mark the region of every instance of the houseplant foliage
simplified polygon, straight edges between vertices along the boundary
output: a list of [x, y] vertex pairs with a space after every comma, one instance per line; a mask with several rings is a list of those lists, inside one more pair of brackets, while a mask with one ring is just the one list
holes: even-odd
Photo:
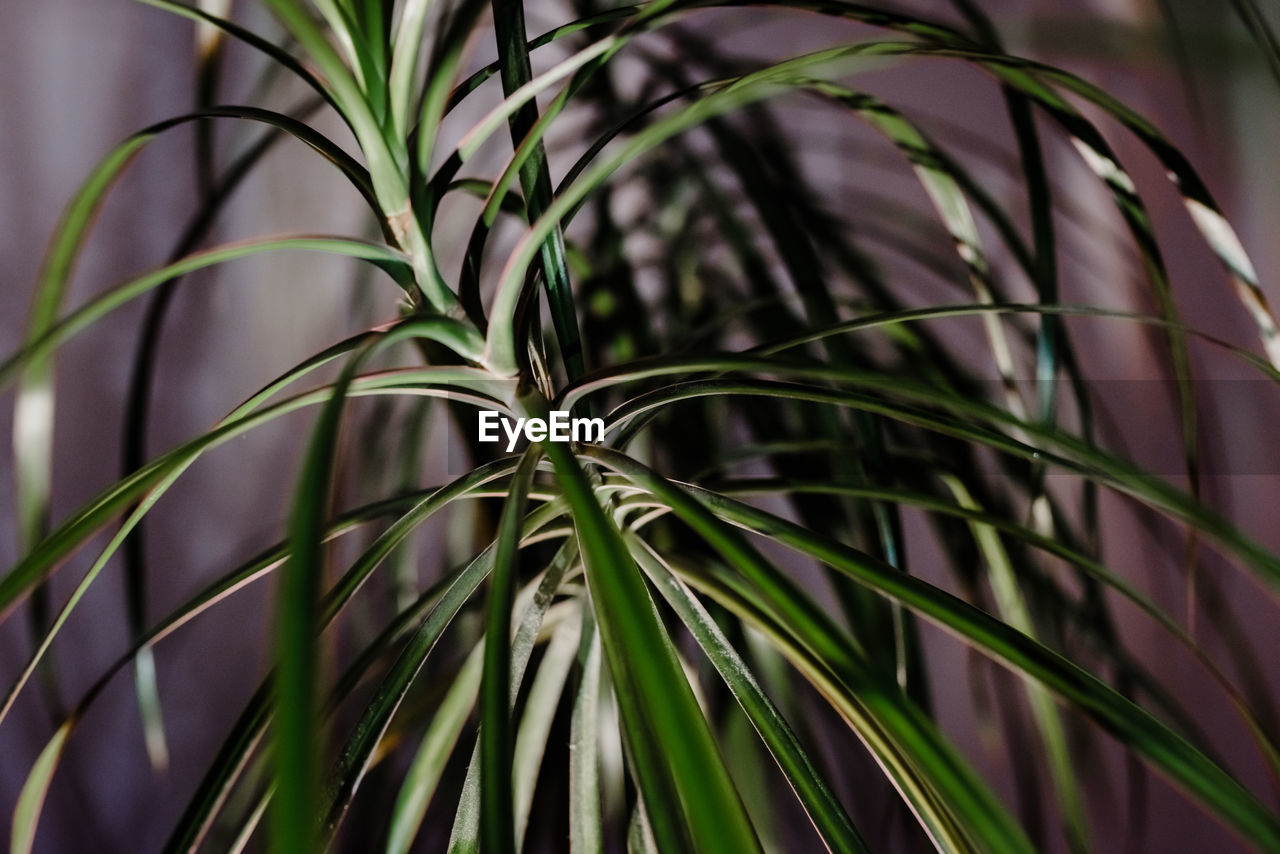
[[[857, 787], [896, 791], [908, 838], [951, 851], [1093, 850], [1098, 844], [1076, 758], [1101, 731], [1252, 848], [1280, 852], [1280, 817], [1220, 759], [1122, 641], [1111, 609], [1119, 601], [1198, 659], [1205, 682], [1227, 697], [1273, 776], [1280, 768], [1279, 737], [1262, 687], [1237, 684], [1188, 629], [1106, 559], [1097, 541], [1099, 494], [1112, 492], [1223, 555], [1271, 596], [1280, 585], [1280, 559], [1199, 500], [1189, 342], [1140, 192], [1090, 117], [1101, 116], [1147, 147], [1171, 177], [1224, 273], [1216, 283], [1257, 325], [1256, 341], [1217, 342], [1269, 380], [1280, 378], [1280, 340], [1248, 257], [1193, 167], [1153, 125], [1083, 78], [1007, 53], [978, 3], [955, 1], [948, 23], [841, 0], [777, 0], [769, 9], [866, 25], [857, 40], [768, 63], [750, 63], [699, 35], [698, 16], [754, 4], [664, 0], [623, 7], [581, 2], [557, 29], [527, 34], [521, 0], [263, 0], [279, 28], [251, 32], [222, 7], [143, 0], [202, 27], [201, 108], [138, 132], [105, 157], [70, 204], [47, 252], [24, 341], [0, 367], [0, 380], [15, 390], [15, 466], [23, 556], [0, 578], [0, 613], [11, 616], [77, 550], [100, 549], [72, 594], [36, 619], [38, 640], [0, 710], [0, 723], [36, 676], [57, 634], [91, 584], [123, 585], [136, 642], [66, 714], [29, 773], [13, 813], [11, 850], [30, 851], [53, 774], [86, 713], [110, 679], [132, 672], [152, 756], [162, 757], [166, 736], [152, 656], [196, 614], [231, 608], [248, 585], [275, 583], [274, 667], [235, 723], [169, 837], [169, 850], [322, 851], [359, 818], [361, 845], [512, 851], [533, 843], [574, 850], [740, 851], [821, 844], [833, 851], [868, 851], [880, 833], [836, 790], [844, 756], [870, 756], [879, 773]], [[142, 453], [156, 341], [182, 275], [259, 253], [304, 251], [349, 256], [371, 264], [375, 285], [398, 292], [402, 312], [289, 368], [208, 430], [154, 457]], [[310, 419], [283, 539], [156, 620], [141, 608], [149, 573], [140, 537], [147, 513], [203, 454], [298, 410]], [[60, 346], [129, 300], [150, 305], [136, 347], [124, 476], [82, 507], [50, 525], [54, 358]], [[70, 308], [63, 293], [95, 213], [136, 153], [169, 130], [195, 125], [206, 186], [172, 261]], [[1188, 470], [1180, 485], [1147, 474], [1095, 438], [1090, 389], [1071, 345], [1077, 323], [1157, 336], [1171, 368]], [[1158, 312], [1143, 316], [1076, 304], [1059, 296], [1056, 190], [1044, 139], [1067, 140], [1114, 199]], [[210, 245], [220, 209], [269, 148], [301, 144], [325, 158], [356, 190], [377, 238], [301, 235]], [[865, 71], [912, 64], [978, 69], [1007, 111], [1017, 205], [997, 198], [913, 121], [911, 104], [887, 104], [859, 87]], [[1046, 823], [1006, 804], [936, 721], [925, 622], [1011, 674], [998, 742], [1054, 816]], [[867, 230], [893, 215], [837, 210], [772, 108], [798, 102], [862, 124], [894, 151], [929, 205], [899, 216], [897, 232]], [[514, 455], [474, 441], [476, 407], [528, 418], [561, 409], [605, 419], [604, 443], [536, 443]], [[291, 111], [219, 103], [214, 68], [231, 41], [261, 53], [271, 80], [296, 77], [310, 93]], [[420, 484], [414, 432], [341, 430], [371, 398], [408, 423], [452, 424], [470, 463], [446, 483]], [[915, 270], [950, 288], [951, 300], [916, 305], [867, 248], [924, 219], [935, 263]], [[401, 573], [414, 533], [436, 515], [468, 527], [475, 553]], [[484, 202], [459, 252], [434, 238], [453, 195]], [[334, 499], [339, 458], [377, 485], [389, 465], [395, 485], [354, 505]], [[219, 152], [211, 125], [247, 122], [258, 135], [248, 148]], [[380, 621], [375, 631], [334, 634], [360, 596]], [[362, 780], [394, 774], [396, 798], [362, 806]], [[982, 331], [980, 360], [942, 330], [942, 320]], [[496, 39], [498, 62], [470, 73], [467, 45]], [[643, 271], [630, 251], [636, 235], [658, 243], [663, 261]], [[347, 125], [354, 147], [322, 135], [313, 120], [328, 112]], [[908, 538], [905, 512], [927, 518], [929, 546]], [[355, 561], [331, 562], [340, 538], [361, 539]], [[644, 215], [621, 215], [621, 191], [639, 193]], [[646, 69], [640, 88], [621, 79], [621, 61]], [[1238, 4], [1266, 50], [1265, 18]], [[1001, 382], [983, 382], [982, 359], [994, 364]], [[1009, 300], [1011, 281], [1036, 298]], [[801, 813], [812, 827], [782, 826]]]

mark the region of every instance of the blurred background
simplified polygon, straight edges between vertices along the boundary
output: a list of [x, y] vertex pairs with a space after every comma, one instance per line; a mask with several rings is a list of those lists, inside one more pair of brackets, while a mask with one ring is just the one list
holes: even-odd
[[[100, 157], [129, 133], [193, 107], [195, 34], [191, 22], [129, 0], [4, 0], [0, 31], [0, 344], [6, 355], [19, 345], [42, 253], [63, 207]], [[1280, 123], [1280, 78], [1226, 4], [1199, 0], [997, 0], [986, 4], [1010, 51], [1067, 67], [1115, 94], [1165, 131], [1197, 167], [1240, 234], [1272, 299], [1280, 302], [1280, 180], [1275, 172]], [[92, 712], [57, 775], [37, 851], [129, 852], [158, 850], [228, 728], [267, 667], [270, 589], [245, 592], [239, 607], [202, 616], [156, 648], [172, 757], [167, 772], [154, 774], [147, 762], [130, 679], [122, 673]], [[394, 315], [394, 294], [382, 286], [373, 304], [352, 297], [367, 281], [346, 261], [291, 253], [245, 260], [183, 282], [162, 340], [148, 447], [153, 455], [202, 430], [275, 374], [340, 336]], [[156, 618], [221, 570], [271, 543], [282, 529], [306, 416], [257, 431], [198, 464], [157, 509], [146, 538], [153, 578], [148, 611]], [[1204, 498], [1273, 549], [1280, 549], [1280, 394], [1222, 351], [1195, 345], [1196, 377], [1206, 419]], [[119, 475], [123, 404], [142, 307], [121, 309], [64, 348], [59, 358], [54, 520], [61, 518]], [[193, 133], [187, 128], [167, 135], [144, 151], [103, 209], [66, 304], [77, 304], [127, 276], [165, 262], [197, 197]], [[867, 86], [954, 147], [999, 201], [1017, 196], [1009, 133], [995, 85], [956, 65], [917, 63], [873, 74]], [[1175, 419], [1158, 338], [1100, 322], [1079, 327], [1085, 374], [1098, 381], [1113, 441], [1153, 471], [1179, 479]], [[1064, 141], [1046, 142], [1063, 208], [1061, 259], [1064, 300], [1150, 312], [1152, 304], [1110, 202]], [[272, 232], [369, 234], [358, 200], [323, 161], [295, 142], [278, 145], [221, 216], [213, 243]], [[1154, 159], [1113, 123], [1099, 123], [1141, 188], [1162, 234], [1179, 304], [1192, 327], [1253, 348], [1253, 328]], [[923, 197], [901, 158], [856, 125], [799, 104], [781, 106], [806, 167], [838, 176], [830, 191], [842, 210], [873, 209], [897, 198], [924, 210]], [[1087, 757], [1100, 850], [1125, 851], [1134, 825], [1146, 828], [1141, 851], [1229, 851], [1239, 844], [1155, 780], [1142, 817], [1124, 810], [1124, 759], [1104, 748]], [[736, 57], [768, 59], [867, 35], [869, 29], [754, 9], [691, 14], [682, 31]], [[1235, 770], [1257, 791], [1267, 790], [1265, 775], [1225, 703], [1183, 654], [1144, 623], [1122, 626], [1134, 650], [1189, 707]], [[129, 644], [123, 598], [108, 569], [56, 643], [62, 703], [71, 703]], [[1186, 612], [1176, 546], [1118, 502], [1104, 508], [1104, 555], [1175, 615]], [[1205, 567], [1220, 583], [1223, 621], [1199, 626], [1211, 653], [1246, 636], [1256, 643], [1261, 679], [1280, 689], [1277, 610], [1242, 576], [1207, 554]], [[1015, 780], [986, 747], [966, 682], [975, 671], [958, 645], [931, 639], [938, 706], [945, 728], [1012, 804], [1019, 799]], [[0, 826], [8, 823], [17, 792], [58, 718], [40, 691], [29, 690], [0, 729]], [[27, 616], [20, 613], [0, 624], [0, 682], [7, 684], [26, 662], [31, 643]], [[262, 63], [234, 47], [227, 53], [220, 102], [248, 101]], [[0, 565], [17, 560], [10, 456], [0, 453]], [[526, 13], [531, 36], [573, 17], [552, 0], [530, 0]], [[54, 577], [51, 601], [60, 605], [92, 556], [87, 549]], [[444, 472], [448, 437], [431, 435], [424, 478]], [[265, 12], [252, 3], [235, 3], [235, 15], [255, 29], [275, 32]], [[958, 21], [951, 4], [919, 2], [901, 6]], [[0, 418], [0, 448], [10, 446], [10, 392]], [[491, 61], [492, 44], [479, 40], [468, 64]], [[1280, 2], [1265, 0], [1260, 7], [1280, 27]], [[467, 222], [455, 234], [437, 232], [441, 245], [464, 241]], [[216, 132], [224, 143], [243, 131], [224, 121]], [[349, 144], [330, 116], [316, 124]], [[924, 287], [914, 301], [943, 301]]]

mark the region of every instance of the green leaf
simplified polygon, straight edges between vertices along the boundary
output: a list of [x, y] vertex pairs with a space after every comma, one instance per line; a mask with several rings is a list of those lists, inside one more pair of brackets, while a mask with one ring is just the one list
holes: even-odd
[[[165, 488], [203, 453], [265, 423], [300, 408], [325, 402], [329, 398], [325, 390], [302, 394], [260, 410], [259, 405], [292, 380], [368, 339], [359, 335], [333, 350], [316, 357], [262, 390], [213, 429], [157, 458], [142, 469], [110, 486], [68, 518], [0, 580], [0, 615], [5, 612], [70, 554], [84, 545], [96, 531], [148, 494], [156, 500]], [[476, 383], [478, 374], [466, 368], [431, 368], [424, 371], [391, 372], [356, 379], [353, 383], [352, 395], [393, 393], [446, 397], [450, 400], [473, 403], [489, 408], [503, 409], [501, 402], [455, 390]], [[436, 389], [432, 383], [453, 383]], [[114, 542], [107, 550], [112, 552], [120, 543]], [[493, 385], [485, 379], [478, 384]]]
[[483, 646], [477, 646], [470, 654], [435, 714], [401, 786], [391, 817], [391, 824], [386, 849], [387, 854], [407, 854], [412, 844], [450, 756], [475, 703], [479, 689], [483, 662]]
[[19, 795], [14, 812], [10, 848], [11, 854], [30, 854], [34, 844], [39, 816], [55, 769], [65, 748], [68, 737], [75, 724], [73, 719], [62, 724], [40, 754]]
[[403, 5], [395, 37], [388, 78], [388, 98], [390, 107], [392, 132], [399, 137], [407, 137], [410, 120], [410, 112], [414, 105], [413, 92], [418, 65], [419, 50], [430, 0], [407, 0]]
[[[620, 705], [630, 763], [653, 825], [654, 837], [665, 851], [684, 844], [685, 824], [692, 844], [700, 851], [755, 851], [759, 845], [699, 708], [661, 624], [642, 577], [617, 528], [606, 515], [593, 492], [587, 476], [565, 445], [548, 441], [543, 450], [554, 465], [574, 521], [596, 619]], [[664, 697], [664, 703], [649, 702], [654, 697]]]
[[530, 688], [517, 735], [513, 757], [514, 780], [515, 834], [517, 850], [521, 850], [529, 822], [538, 776], [544, 760], [544, 753], [568, 675], [578, 649], [581, 625], [581, 610], [557, 625]]
[[[336, 765], [329, 775], [324, 795], [324, 840], [331, 839], [372, 760], [373, 754], [410, 687], [442, 633], [488, 574], [496, 557], [496, 543], [492, 543], [471, 562], [449, 586], [436, 606], [422, 619], [394, 665], [382, 680], [372, 701], [366, 706], [358, 723], [348, 739]], [[547, 521], [563, 514], [563, 508], [557, 501], [536, 507], [524, 520], [525, 535], [535, 532]]]
[[830, 852], [865, 852], [869, 850], [841, 805], [820, 777], [792, 731], [765, 693], [745, 663], [703, 606], [673, 574], [656, 552], [636, 536], [629, 534], [628, 539], [633, 554], [648, 577], [679, 616], [721, 676], [780, 766]]
[[[834, 567], [883, 594], [893, 598], [1018, 673], [1036, 680], [1100, 725], [1250, 842], [1266, 850], [1280, 848], [1280, 821], [1236, 780], [1170, 729], [1091, 674], [1013, 628], [945, 592], [854, 549], [821, 536], [774, 515], [722, 497], [711, 509], [733, 522], [767, 534], [771, 539]], [[693, 503], [695, 499], [622, 455], [592, 447], [585, 453], [651, 490], [685, 519], [702, 518]]]
[[369, 356], [381, 341], [375, 338], [349, 359], [317, 421], [301, 468], [289, 525], [290, 553], [282, 568], [276, 596], [276, 670], [274, 684], [276, 710], [273, 743], [274, 783], [275, 793], [271, 825], [271, 848], [280, 854], [306, 854], [315, 850], [319, 837], [314, 809], [320, 794], [319, 772], [320, 754], [318, 695], [320, 653], [316, 640], [321, 624], [318, 596], [324, 571], [324, 541], [339, 431], [347, 390], [361, 361]]
[[[40, 639], [27, 664], [13, 683], [0, 706], [0, 721], [6, 716], [72, 611], [139, 521], [203, 452], [251, 428], [302, 405], [331, 400], [323, 391], [293, 399], [253, 415], [251, 404], [241, 408], [215, 429], [163, 456], [148, 466], [114, 485], [65, 523], [0, 581], [0, 610], [14, 603], [56, 563], [88, 540], [96, 530], [131, 505], [129, 517], [108, 543]], [[442, 319], [426, 318], [406, 321], [366, 345], [391, 343], [407, 336], [434, 336]], [[455, 392], [439, 392], [455, 400], [466, 399]], [[301, 372], [310, 369], [311, 365], [303, 365]], [[423, 503], [429, 506], [434, 502], [430, 498]], [[376, 561], [365, 564], [371, 570]], [[274, 383], [264, 394], [274, 390]]]
[[[572, 542], [566, 542], [559, 550], [540, 580], [529, 584], [517, 599], [515, 611], [523, 613], [509, 652], [511, 664], [509, 696], [513, 705], [545, 617], [565, 575], [576, 559], [577, 551]], [[450, 850], [478, 850], [480, 830], [480, 781], [479, 748], [477, 744], [470, 761], [450, 843]], [[406, 825], [400, 834], [406, 846], [410, 844], [425, 811], [426, 803], [415, 798], [415, 813], [405, 818]], [[483, 663], [482, 642], [473, 653], [477, 661], [474, 686], [470, 691], [467, 707], [468, 713], [480, 686], [480, 667]], [[433, 720], [428, 739], [435, 730], [439, 719]], [[442, 764], [448, 756], [441, 756], [438, 761]], [[466, 712], [458, 711], [464, 721]], [[406, 778], [405, 786], [410, 785], [410, 778]], [[424, 740], [423, 750], [428, 746]]]
[[[562, 231], [557, 226], [548, 236], [541, 249], [543, 278], [562, 360], [571, 379], [583, 374], [584, 364], [576, 308], [571, 288]], [[530, 84], [533, 78], [526, 38], [523, 0], [492, 0], [500, 70], [504, 94], [510, 96]], [[527, 157], [512, 159], [521, 161], [519, 175], [530, 222], [536, 221], [551, 204], [552, 186], [546, 155], [540, 140], [527, 147]], [[538, 108], [532, 97], [537, 88], [530, 87], [530, 95], [509, 117], [512, 144], [518, 148], [538, 120]], [[568, 73], [608, 50], [612, 44], [612, 40], [604, 40], [576, 55], [571, 62], [562, 63], [552, 73]]]
[[[50, 762], [37, 764], [28, 775], [24, 788], [29, 791], [26, 812], [29, 822], [34, 822], [42, 806], [48, 778], [52, 776], [64, 751], [55, 741], [65, 743], [79, 726], [85, 715], [111, 679], [142, 653], [199, 615], [268, 574], [281, 564], [288, 554], [288, 543], [280, 543], [217, 579], [147, 630], [126, 653], [115, 660], [87, 690], [42, 752], [50, 757]], [[376, 503], [346, 513], [328, 530], [329, 539], [349, 533], [371, 520], [390, 513], [409, 510], [419, 501], [438, 490], [426, 490], [420, 493]], [[485, 492], [474, 490], [466, 494], [477, 498]], [[500, 461], [508, 473], [512, 467], [507, 461]], [[477, 687], [479, 670], [477, 663], [476, 678]]]
[[582, 653], [582, 675], [571, 723], [569, 762], [570, 851], [574, 854], [597, 854], [603, 851], [599, 757], [602, 652], [600, 638], [590, 611], [583, 612]]
[[[1067, 840], [1071, 850], [1081, 852], [1092, 849], [1083, 799], [1073, 766], [1071, 749], [1064, 726], [1051, 694], [1039, 683], [1027, 679], [1025, 686], [1033, 717], [1041, 739], [1065, 827]], [[1034, 639], [1037, 633], [1027, 602], [1018, 581], [1019, 575], [993, 526], [971, 523], [970, 527], [987, 564], [988, 575], [1000, 616], [1008, 625]], [[961, 508], [977, 510], [981, 509], [959, 479], [944, 475], [942, 480], [955, 496]]]
[[[344, 255], [386, 265], [392, 269], [405, 267], [405, 258], [401, 253], [378, 245], [344, 238], [299, 236], [267, 239], [202, 251], [128, 281], [94, 299], [57, 322], [54, 317], [60, 297], [60, 284], [56, 293], [49, 293], [48, 315], [32, 319], [27, 345], [0, 364], [0, 386], [7, 385], [20, 369], [28, 374], [46, 364], [47, 357], [65, 341], [92, 325], [103, 316], [169, 280], [196, 270], [265, 252], [293, 249], [310, 250]], [[45, 293], [53, 289], [41, 289]]]
[[[707, 395], [740, 394], [817, 402], [863, 409], [992, 448], [1000, 452], [1077, 472], [1172, 516], [1194, 524], [1199, 532], [1245, 560], [1268, 586], [1280, 587], [1280, 559], [1222, 517], [1164, 480], [1150, 477], [1133, 464], [1062, 431], [1019, 419], [1006, 411], [939, 388], [896, 377], [820, 365], [763, 360], [727, 355], [707, 358], [660, 362], [630, 372], [629, 377], [709, 371], [723, 372], [737, 369], [839, 382], [877, 393], [845, 392], [818, 387], [760, 381], [705, 380], [688, 382], [641, 396], [612, 412], [605, 429], [612, 431], [621, 422], [677, 400]], [[998, 431], [1000, 425], [1028, 439], [1022, 442]], [[923, 407], [938, 407], [950, 414], [936, 416]], [[903, 399], [901, 404], [887, 396]]]
[[501, 516], [491, 579], [485, 638], [485, 658], [481, 689], [480, 771], [481, 775], [481, 844], [484, 850], [501, 854], [515, 852], [517, 845], [514, 826], [514, 796], [512, 786], [513, 738], [508, 710], [511, 676], [509, 637], [514, 593], [514, 578], [520, 530], [525, 504], [539, 457], [537, 446], [532, 444], [522, 457]]
[[795, 88], [795, 77], [803, 72], [814, 76], [823, 70], [833, 74], [836, 65], [847, 66], [863, 53], [866, 46], [847, 46], [818, 52], [773, 65], [758, 72], [720, 83], [719, 88], [698, 101], [659, 119], [637, 133], [623, 145], [582, 172], [573, 184], [559, 192], [553, 202], [512, 253], [491, 306], [490, 325], [486, 338], [486, 365], [499, 375], [513, 375], [517, 369], [517, 347], [512, 324], [524, 283], [525, 272], [547, 237], [559, 227], [561, 220], [583, 199], [595, 190], [619, 168], [666, 140], [718, 115]]
[[[722, 554], [756, 587], [767, 614], [785, 626], [819, 663], [820, 670], [839, 687], [829, 688], [857, 698], [846, 710], [850, 721], [907, 800], [924, 827], [938, 845], [964, 850], [1028, 852], [1031, 847], [1017, 826], [977, 774], [894, 683], [890, 683], [868, 666], [864, 650], [837, 628], [818, 605], [753, 549], [734, 528], [722, 521], [692, 497], [642, 465], [621, 454], [593, 445], [582, 450], [584, 456], [603, 464], [650, 492]], [[924, 584], [909, 575], [876, 561], [910, 586]], [[912, 608], [913, 602], [901, 597], [903, 604]]]
[[[506, 705], [508, 710], [513, 710], [538, 636], [548, 612], [566, 574], [578, 559], [578, 549], [572, 539], [568, 539], [553, 558], [524, 612], [509, 649], [511, 665]], [[481, 832], [482, 789], [480, 755], [481, 746], [478, 742], [471, 756], [448, 846], [450, 852], [478, 852], [481, 845]]]

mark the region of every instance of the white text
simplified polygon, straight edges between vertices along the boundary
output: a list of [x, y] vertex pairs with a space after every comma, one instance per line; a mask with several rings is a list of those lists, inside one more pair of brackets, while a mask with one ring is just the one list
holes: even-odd
[[521, 434], [530, 442], [603, 442], [605, 429], [604, 420], [600, 418], [571, 418], [569, 412], [564, 410], [553, 410], [547, 420], [539, 418], [518, 418], [514, 422], [494, 411], [481, 411], [479, 415], [478, 441], [485, 443], [500, 442], [499, 426], [507, 438], [507, 453], [514, 452]]

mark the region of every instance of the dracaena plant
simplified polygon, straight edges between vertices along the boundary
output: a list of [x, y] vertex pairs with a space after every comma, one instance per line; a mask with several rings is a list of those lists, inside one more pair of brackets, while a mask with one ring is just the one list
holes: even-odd
[[[1081, 76], [1008, 53], [978, 2], [939, 4], [952, 23], [844, 0], [661, 0], [617, 7], [581, 0], [547, 33], [527, 33], [522, 0], [263, 0], [275, 23], [256, 33], [222, 5], [143, 0], [200, 26], [200, 108], [135, 133], [106, 155], [70, 203], [48, 250], [24, 339], [0, 369], [14, 396], [15, 474], [22, 554], [0, 581], [0, 614], [35, 599], [36, 641], [0, 708], [0, 725], [43, 666], [55, 638], [84, 595], [120, 560], [134, 643], [61, 719], [14, 801], [11, 850], [30, 851], [52, 779], [89, 706], [121, 671], [132, 671], [150, 752], [161, 759], [167, 737], [153, 656], [197, 614], [235, 610], [242, 589], [274, 577], [273, 661], [171, 830], [167, 850], [323, 851], [349, 831], [352, 849], [551, 850], [869, 850], [886, 834], [875, 814], [837, 794], [856, 758], [858, 793], [893, 792], [908, 845], [990, 852], [1099, 848], [1092, 781], [1076, 760], [1102, 732], [1249, 846], [1280, 852], [1280, 817], [1223, 762], [1118, 628], [1115, 604], [1194, 656], [1208, 689], [1223, 692], [1270, 773], [1280, 772], [1277, 733], [1264, 684], [1240, 682], [1122, 566], [1109, 565], [1100, 542], [1099, 495], [1109, 492], [1220, 553], [1272, 597], [1280, 585], [1280, 559], [1200, 501], [1191, 345], [1202, 336], [1181, 320], [1141, 192], [1090, 117], [1105, 117], [1160, 161], [1225, 273], [1201, 284], [1240, 302], [1260, 334], [1255, 341], [1215, 342], [1270, 382], [1280, 378], [1280, 339], [1250, 260], [1196, 170], [1154, 125]], [[398, 292], [401, 311], [289, 368], [206, 431], [150, 458], [143, 451], [157, 339], [182, 276], [253, 254], [303, 251], [348, 256], [372, 266], [370, 286]], [[140, 542], [148, 514], [199, 457], [299, 409], [311, 413], [283, 538], [155, 620], [141, 606], [150, 571]], [[88, 503], [51, 525], [55, 356], [61, 345], [128, 301], [147, 299], [125, 412], [126, 472]], [[63, 292], [97, 210], [136, 153], [169, 130], [194, 124], [202, 176], [199, 204], [170, 262], [68, 308]], [[1170, 367], [1189, 478], [1153, 477], [1102, 442], [1072, 333], [1091, 323], [1158, 339]], [[304, 144], [358, 190], [371, 235], [275, 237], [211, 246], [218, 213], [271, 147]], [[1076, 303], [1054, 239], [1064, 207], [1045, 140], [1067, 141], [1114, 201], [1157, 311], [1139, 315]], [[912, 103], [889, 103], [861, 87], [866, 71], [912, 66], [978, 69], [1007, 113], [1011, 144], [1003, 159], [1019, 200], [998, 197], [914, 117]], [[939, 678], [921, 623], [936, 625], [1009, 674], [1000, 713], [988, 710], [997, 747], [1031, 791], [1015, 811], [938, 721], [929, 686]], [[814, 109], [872, 132], [924, 192], [843, 206], [785, 116]], [[796, 56], [749, 62], [716, 32], [716, 6], [829, 19], [830, 46]], [[259, 95], [294, 77], [310, 94], [288, 110], [220, 103], [215, 70], [229, 43], [266, 66]], [[534, 441], [521, 451], [480, 441], [476, 409], [530, 422], [556, 412], [601, 420], [603, 438]], [[421, 433], [422, 424], [446, 423], [468, 463], [442, 484], [419, 483]], [[434, 516], [468, 529], [476, 551], [454, 565], [452, 549], [407, 550]], [[50, 603], [45, 583], [72, 553], [93, 547], [94, 559], [67, 599]], [[251, 145], [221, 152], [213, 125], [252, 124]], [[363, 805], [361, 785], [373, 772], [390, 776], [399, 796]], [[352, 504], [335, 485], [340, 457], [369, 488]], [[1274, 43], [1258, 9], [1235, 4], [1264, 52]], [[441, 217], [462, 217], [463, 245], [441, 245]], [[339, 144], [316, 128], [326, 113], [346, 125], [351, 143]], [[467, 47], [487, 41], [499, 59], [474, 71]], [[336, 634], [364, 590], [363, 630]], [[356, 559], [333, 566], [339, 537], [363, 543]], [[912, 280], [924, 277], [952, 296], [922, 302]], [[374, 398], [378, 429], [342, 430], [368, 412]], [[913, 267], [877, 263], [885, 248], [912, 256]], [[480, 214], [458, 214], [453, 195], [480, 198]], [[1162, 571], [1178, 572], [1180, 557], [1152, 556]], [[849, 142], [836, 155], [852, 166], [860, 149]], [[1011, 281], [1035, 297], [1009, 299]]]

